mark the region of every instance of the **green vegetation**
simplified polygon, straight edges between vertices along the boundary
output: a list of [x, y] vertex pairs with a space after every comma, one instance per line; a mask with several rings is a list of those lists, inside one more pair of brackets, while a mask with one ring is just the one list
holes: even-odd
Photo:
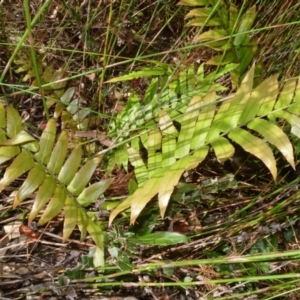
[[[0, 7], [1, 23], [0, 61], [3, 69], [0, 78], [0, 224], [10, 224], [12, 218], [21, 220], [30, 229], [36, 220], [40, 231], [35, 233], [39, 244], [45, 238], [40, 232], [60, 230], [62, 242], [71, 244], [70, 239], [86, 247], [78, 266], [68, 265], [53, 275], [52, 292], [74, 298], [80, 289], [77, 284], [97, 294], [110, 295], [134, 295], [140, 299], [176, 299], [183, 295], [193, 299], [297, 299], [299, 294], [299, 186], [300, 90], [298, 82], [300, 21], [298, 15], [299, 1], [247, 1], [213, 0], [147, 1], [125, 0], [106, 2], [85, 1], [80, 5], [74, 1], [31, 1], [27, 0], [10, 10], [4, 2]], [[8, 234], [0, 227], [4, 241]], [[6, 266], [5, 253], [0, 258]]]

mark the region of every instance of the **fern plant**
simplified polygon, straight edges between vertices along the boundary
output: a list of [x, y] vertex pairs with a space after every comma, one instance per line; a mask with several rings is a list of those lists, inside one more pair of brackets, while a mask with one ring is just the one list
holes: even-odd
[[135, 168], [136, 177], [143, 176], [143, 180], [135, 192], [119, 205], [110, 215], [110, 223], [123, 210], [131, 208], [131, 223], [134, 223], [145, 206], [154, 196], [158, 195], [158, 202], [162, 218], [164, 215], [174, 188], [184, 172], [195, 167], [206, 158], [211, 146], [220, 162], [224, 162], [234, 154], [234, 147], [230, 141], [233, 141], [258, 158], [266, 165], [275, 180], [277, 175], [276, 161], [270, 144], [274, 145], [282, 154], [294, 169], [295, 165], [292, 145], [288, 137], [276, 122], [277, 118], [286, 120], [291, 126], [291, 132], [299, 138], [300, 134], [300, 124], [299, 111], [300, 107], [298, 79], [289, 80], [285, 83], [280, 91], [276, 75], [272, 76], [253, 89], [253, 82], [255, 67], [253, 65], [244, 78], [240, 87], [235, 93], [222, 99], [218, 98], [213, 85], [204, 97], [197, 95], [192, 97], [185, 111], [180, 118], [176, 118], [176, 122], [180, 122], [180, 131], [174, 125], [175, 120], [164, 108], [159, 111], [158, 128], [153, 127], [149, 131], [142, 133], [140, 137], [143, 145], [148, 150], [148, 161], [146, 165], [137, 151], [137, 142], [132, 142], [128, 149], [128, 153]]
[[[160, 77], [153, 77], [145, 93], [144, 99], [140, 99], [135, 93], [130, 97], [125, 107], [111, 123], [108, 135], [118, 142], [124, 144], [119, 146], [112, 156], [110, 163], [110, 169], [116, 164], [121, 165], [127, 170], [129, 160], [135, 167], [135, 172], [138, 183], [140, 184], [144, 181], [145, 176], [139, 177], [140, 173], [136, 165], [140, 165], [136, 157], [132, 157], [127, 149], [126, 144], [128, 144], [138, 152], [140, 151], [140, 141], [143, 140], [143, 134], [156, 128], [159, 121], [159, 110], [163, 108], [175, 121], [180, 119], [188, 107], [189, 99], [198, 94], [205, 96], [213, 82], [216, 91], [222, 93], [228, 89], [218, 82], [224, 75], [238, 67], [238, 64], [230, 64], [223, 66], [205, 76], [204, 64], [201, 64], [195, 72], [194, 66], [190, 66], [187, 70], [182, 70], [178, 75], [173, 77], [175, 70], [170, 66], [165, 64], [163, 69], [160, 62], [160, 66], [156, 66], [151, 69], [152, 73], [147, 72], [148, 68], [109, 80], [109, 82], [116, 82], [128, 80], [138, 77], [146, 77], [150, 75], [160, 75]], [[144, 170], [140, 174], [146, 174]]]
[[[131, 96], [125, 108], [111, 124], [109, 135], [119, 142], [125, 141], [138, 152], [140, 151], [139, 140], [143, 138], [143, 132], [155, 128], [159, 120], [158, 109], [164, 109], [175, 121], [180, 119], [186, 110], [190, 98], [196, 95], [204, 96], [213, 83], [216, 92], [224, 92], [228, 89], [219, 83], [220, 79], [229, 72], [231, 76], [232, 87], [239, 87], [242, 79], [253, 58], [258, 45], [250, 39], [249, 31], [252, 26], [256, 16], [255, 6], [251, 7], [246, 11], [242, 7], [239, 12], [237, 8], [233, 3], [228, 4], [225, 0], [218, 1], [196, 0], [182, 0], [178, 4], [198, 8], [193, 9], [186, 15], [187, 19], [193, 18], [187, 24], [187, 26], [200, 27], [200, 33], [194, 42], [206, 42], [202, 46], [209, 47], [221, 53], [215, 56], [204, 64], [200, 65], [196, 72], [193, 64], [185, 70], [181, 70], [176, 76], [177, 69], [157, 61], [156, 66], [144, 68], [126, 75], [111, 79], [110, 83], [150, 76], [154, 77], [145, 93], [144, 99], [140, 99], [136, 94]], [[141, 184], [147, 177], [147, 173], [142, 164], [136, 161], [138, 155], [132, 156], [123, 144], [115, 153], [110, 164], [110, 170], [116, 164], [123, 165], [126, 170], [128, 159], [135, 167], [135, 172], [138, 183]], [[205, 65], [216, 65], [217, 69], [205, 76]], [[256, 76], [258, 75], [260, 68], [255, 68]], [[141, 132], [141, 138], [133, 138]], [[201, 32], [208, 27], [209, 31]]]
[[0, 192], [22, 175], [24, 179], [23, 184], [13, 192], [13, 207], [17, 207], [23, 200], [29, 197], [34, 198], [34, 203], [28, 218], [30, 222], [41, 213], [38, 224], [42, 226], [64, 210], [63, 242], [67, 240], [77, 224], [81, 234], [81, 239], [85, 239], [88, 231], [98, 247], [95, 256], [95, 265], [104, 265], [104, 256], [103, 233], [100, 226], [89, 217], [84, 207], [96, 201], [111, 184], [112, 178], [90, 184], [92, 175], [101, 161], [103, 156], [98, 156], [85, 162], [82, 157], [82, 146], [77, 144], [69, 154], [69, 139], [67, 131], [62, 130], [57, 139], [56, 118], [50, 119], [39, 140], [35, 139], [32, 135], [23, 129], [20, 115], [12, 106], [5, 107], [0, 101], [0, 164], [6, 163], [5, 171], [0, 181]]
[[[110, 223], [119, 212], [131, 206], [131, 222], [133, 223], [141, 211], [151, 198], [158, 194], [160, 211], [163, 216], [174, 188], [183, 172], [198, 165], [206, 157], [210, 144], [215, 152], [219, 161], [223, 162], [232, 156], [234, 152], [234, 148], [226, 136], [237, 143], [242, 143], [241, 138], [253, 140], [255, 138], [261, 140], [245, 130], [238, 132], [238, 128], [246, 125], [251, 120], [250, 129], [261, 133], [259, 128], [266, 120], [260, 120], [263, 114], [250, 113], [250, 107], [246, 106], [243, 117], [239, 116], [247, 102], [253, 88], [257, 86], [258, 80], [253, 86], [253, 78], [259, 71], [254, 65], [245, 80], [242, 81], [257, 49], [257, 44], [250, 39], [250, 30], [257, 14], [254, 6], [245, 11], [243, 6], [239, 12], [236, 6], [223, 0], [218, 1], [196, 0], [182, 0], [177, 4], [197, 7], [191, 10], [185, 18], [192, 18], [186, 26], [201, 27], [199, 36], [194, 40], [204, 46], [209, 47], [221, 53], [208, 60], [205, 64], [218, 66], [216, 70], [205, 76], [203, 63], [195, 73], [194, 65], [183, 71], [172, 79], [173, 69], [167, 66], [162, 72], [162, 64], [159, 64], [160, 73], [154, 73], [155, 69], [150, 69], [146, 72], [140, 71], [109, 80], [113, 82], [151, 75], [161, 76], [160, 80], [153, 78], [147, 90], [144, 101], [146, 105], [142, 107], [140, 99], [134, 99], [119, 116], [119, 123], [114, 128], [120, 128], [116, 137], [126, 141], [115, 153], [114, 163], [122, 164], [126, 168], [128, 159], [134, 167], [138, 187], [137, 191], [112, 212]], [[271, 150], [266, 144], [262, 143], [259, 150], [249, 144], [244, 145], [245, 149], [263, 160], [275, 179], [277, 174], [275, 160]], [[218, 79], [222, 77], [230, 71], [232, 87], [239, 89], [236, 93], [223, 98], [219, 97], [220, 92], [224, 93], [228, 89], [219, 83]], [[286, 151], [275, 143], [287, 158], [290, 164], [294, 167], [291, 143]], [[140, 155], [141, 145], [147, 150], [147, 161]], [[246, 117], [247, 112], [252, 118], [259, 117], [256, 121]], [[262, 156], [263, 151], [269, 155]], [[246, 105], [252, 104], [253, 99]], [[271, 130], [269, 121], [268, 130]], [[287, 136], [281, 131], [282, 136]], [[273, 131], [278, 127], [272, 127]]]
[[[250, 37], [250, 30], [256, 18], [256, 8], [253, 6], [244, 11], [244, 3], [240, 10], [235, 5], [224, 0], [181, 0], [177, 5], [187, 6], [196, 8], [190, 10], [185, 19], [190, 19], [186, 26], [190, 26], [196, 28], [200, 28], [200, 33], [195, 37], [194, 42], [199, 43], [203, 46], [211, 48], [219, 53], [207, 61], [206, 64], [219, 66], [231, 63], [238, 63], [239, 66], [231, 72], [231, 80], [233, 86], [238, 87], [256, 52], [258, 47], [257, 43]], [[260, 71], [258, 67], [257, 72]]]
[[15, 72], [25, 74], [22, 81], [32, 80], [31, 88], [39, 87], [43, 99], [45, 104], [44, 106], [44, 110], [47, 116], [48, 109], [54, 106], [54, 117], [57, 118], [61, 117], [62, 127], [65, 128], [70, 128], [73, 130], [87, 130], [88, 124], [88, 117], [91, 111], [88, 107], [83, 107], [86, 102], [81, 96], [74, 96], [76, 88], [72, 87], [66, 89], [67, 83], [65, 79], [65, 67], [63, 66], [55, 70], [53, 64], [43, 68], [41, 59], [37, 59], [38, 67], [38, 72], [33, 69], [31, 60], [25, 56], [14, 61], [19, 67]]

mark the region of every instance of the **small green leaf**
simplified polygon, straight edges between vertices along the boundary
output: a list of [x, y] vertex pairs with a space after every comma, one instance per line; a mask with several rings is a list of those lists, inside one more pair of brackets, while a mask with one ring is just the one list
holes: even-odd
[[108, 178], [110, 179], [103, 180], [99, 182], [95, 183], [84, 189], [78, 197], [77, 200], [78, 203], [83, 206], [87, 206], [94, 202], [98, 199], [100, 195], [102, 195], [111, 184], [113, 180], [112, 178]]
[[44, 180], [46, 175], [44, 169], [37, 163], [35, 163], [35, 165], [30, 171], [26, 179], [23, 183], [21, 187], [19, 189], [14, 200], [13, 206], [14, 208], [19, 205], [22, 201], [34, 193], [37, 188], [41, 185]]
[[18, 134], [22, 129], [22, 120], [17, 110], [10, 106], [9, 105], [6, 109], [7, 113], [7, 134], [9, 138], [12, 138]]
[[[54, 114], [53, 113], [54, 118], [58, 119], [59, 117], [62, 113], [66, 113], [65, 109], [65, 105], [59, 102], [58, 101], [55, 105]], [[62, 117], [62, 124], [64, 120], [63, 119]]]
[[169, 135], [168, 136], [164, 136], [162, 140], [162, 161], [161, 166], [164, 167], [171, 165], [175, 163], [176, 159], [174, 154], [176, 149], [176, 139]]
[[0, 147], [0, 164], [1, 164], [9, 160], [14, 157], [18, 154], [20, 153], [20, 148], [17, 146], [8, 146], [4, 147]]
[[237, 34], [234, 38], [234, 40], [233, 42], [236, 47], [242, 46], [246, 38], [249, 34], [249, 30], [250, 30], [253, 24], [256, 17], [256, 8], [255, 6], [251, 6], [241, 18], [241, 22], [239, 27], [236, 33]]
[[187, 171], [196, 168], [198, 164], [202, 162], [205, 158], [207, 155], [209, 151], [209, 147], [207, 146], [203, 146], [200, 148], [195, 150], [193, 154], [193, 159], [192, 159], [189, 161], [187, 161], [186, 170]]
[[131, 178], [129, 182], [128, 187], [129, 195], [131, 195], [137, 190], [138, 186], [137, 182], [133, 179], [135, 178]]
[[227, 31], [223, 29], [214, 29], [205, 32], [201, 34], [200, 35], [197, 39], [198, 42], [206, 41], [210, 40], [217, 41], [225, 40], [227, 41], [229, 37]]
[[276, 100], [275, 108], [276, 110], [281, 109], [285, 109], [289, 107], [292, 101], [295, 91], [299, 78], [295, 79], [291, 79], [289, 80], [285, 83], [283, 88], [277, 101]]
[[148, 153], [148, 176], [152, 176], [150, 175], [157, 169], [161, 167], [162, 161], [162, 155], [160, 151], [161, 147], [162, 137], [160, 131], [156, 129], [157, 130], [151, 130], [148, 135], [147, 145]]
[[52, 198], [48, 204], [45, 210], [38, 223], [40, 225], [42, 225], [48, 222], [53, 219], [56, 215], [60, 213], [64, 206], [66, 200], [67, 194], [65, 188], [59, 185], [57, 185], [55, 189], [54, 194]]
[[80, 145], [79, 145], [74, 148], [72, 152], [64, 164], [58, 176], [58, 180], [62, 183], [66, 185], [69, 184], [75, 175], [81, 162], [82, 153], [82, 149]]
[[138, 78], [148, 77], [164, 75], [166, 73], [166, 69], [162, 67], [154, 67], [152, 68], [144, 68], [140, 71], [134, 71], [129, 74], [114, 78], [113, 78], [109, 80], [105, 82], [107, 83], [111, 83], [125, 81], [132, 80]]
[[53, 64], [49, 64], [51, 65], [47, 65], [43, 74], [42, 77], [45, 82], [51, 82], [51, 77], [54, 71], [54, 67]]
[[[261, 103], [258, 114], [260, 116], [264, 116], [269, 114], [274, 110], [274, 106], [276, 102], [276, 100], [278, 96], [278, 75], [274, 75], [266, 79], [262, 84], [263, 91], [261, 94], [257, 94], [256, 97], [259, 97], [259, 102]], [[256, 88], [252, 93], [252, 95], [256, 93]]]
[[216, 108], [216, 94], [213, 88], [211, 88], [208, 92], [203, 101], [200, 109], [198, 118], [196, 123], [195, 128], [194, 134], [191, 143], [191, 149], [197, 149], [202, 147], [205, 143], [206, 138], [208, 133], [211, 126], [212, 121], [215, 114]]
[[274, 114], [277, 117], [282, 118], [292, 125], [292, 127], [291, 132], [296, 136], [299, 138], [300, 138], [300, 119], [299, 117], [292, 114], [286, 111], [280, 110], [279, 111], [275, 111]]
[[248, 98], [250, 97], [250, 93], [252, 89], [253, 80], [254, 74], [254, 65], [246, 75], [240, 87], [237, 91], [233, 97], [223, 102], [216, 115], [210, 128], [206, 138], [207, 142], [211, 142], [219, 136], [221, 132], [227, 132], [237, 127], [240, 119], [244, 112], [244, 107], [246, 106]]
[[7, 168], [4, 174], [2, 179], [0, 181], [0, 191], [1, 191], [12, 182], [19, 177], [29, 170], [34, 166], [34, 162], [30, 154], [24, 150], [13, 160], [13, 161], [11, 165]]
[[[222, 77], [229, 72], [230, 72], [238, 68], [239, 64], [235, 63], [230, 63], [220, 67], [215, 71], [206, 76], [203, 83], [205, 83], [206, 84], [208, 88], [207, 91], [210, 88], [212, 88], [211, 82], [213, 81], [213, 82]], [[217, 86], [218, 88], [218, 84], [215, 84], [214, 89], [216, 91], [218, 91]]]
[[46, 175], [46, 178], [38, 190], [36, 197], [29, 216], [29, 222], [31, 222], [38, 214], [53, 195], [56, 187], [56, 183], [55, 179], [48, 175]]
[[47, 165], [48, 170], [54, 174], [56, 174], [55, 175], [59, 173], [66, 157], [68, 148], [68, 135], [66, 131], [62, 131], [52, 152], [51, 156]]
[[186, 15], [185, 18], [188, 18], [198, 16], [207, 18], [212, 15], [213, 9], [212, 7], [201, 7], [203, 8], [198, 8], [190, 10]]
[[[242, 97], [251, 93], [253, 88], [253, 84], [255, 69], [255, 64], [253, 64], [253, 65], [247, 73], [244, 78], [239, 88], [236, 93], [237, 94]], [[240, 101], [246, 102], [242, 99]], [[238, 99], [237, 102], [239, 102]]]
[[74, 87], [70, 87], [72, 88], [69, 88], [65, 91], [63, 95], [60, 99], [61, 101], [64, 105], [68, 105], [70, 102], [75, 92], [75, 88]]
[[202, 6], [210, 4], [209, 0], [181, 0], [177, 3], [178, 7], [179, 5], [186, 6]]
[[36, 139], [35, 141], [27, 143], [23, 145], [22, 146], [23, 149], [26, 149], [31, 152], [37, 152], [39, 149], [39, 143]]
[[[132, 196], [128, 197], [125, 201], [128, 199], [131, 199], [131, 216], [130, 223], [133, 224], [140, 213], [144, 208], [149, 201], [158, 193], [160, 184], [165, 172], [166, 172], [166, 168], [162, 168], [164, 169], [159, 169], [153, 173], [152, 177], [147, 180], [143, 186], [138, 188]], [[116, 208], [116, 210], [124, 206], [124, 202]]]
[[[191, 156], [187, 156], [180, 159], [176, 163], [169, 167], [164, 169], [164, 173], [159, 186], [158, 193], [158, 198], [160, 211], [162, 218], [164, 217], [169, 201], [175, 187], [184, 171], [192, 169], [197, 167], [199, 163], [201, 163], [207, 155], [208, 147], [204, 147], [199, 149]], [[134, 204], [132, 200], [132, 208]]]
[[79, 100], [80, 102], [79, 98], [75, 98], [77, 99], [72, 100], [69, 105], [68, 105], [66, 109], [67, 109], [68, 112], [72, 115], [76, 114], [77, 113], [79, 109], [80, 104]]
[[[208, 131], [206, 138], [206, 142], [209, 143], [215, 139], [218, 138], [223, 129], [228, 125], [229, 125], [230, 117], [227, 112], [229, 111], [230, 105], [230, 101], [231, 99], [224, 101], [219, 108]], [[225, 132], [227, 131], [225, 128]]]
[[133, 242], [138, 244], [139, 243], [147, 245], [174, 245], [180, 243], [187, 243], [189, 242], [189, 238], [185, 235], [179, 233], [173, 232], [155, 232], [157, 233], [152, 233], [142, 236], [130, 237], [129, 240]]
[[120, 166], [123, 166], [127, 172], [128, 164], [128, 154], [126, 144], [123, 145], [121, 145], [116, 151], [114, 157], [115, 159], [115, 163]]
[[255, 44], [249, 44], [248, 46], [242, 47], [238, 50], [238, 55], [240, 64], [239, 68], [240, 74], [244, 74], [244, 73], [247, 69], [249, 65], [252, 61], [254, 56], [257, 51], [258, 46]]
[[220, 137], [211, 142], [211, 146], [212, 146], [215, 152], [217, 158], [220, 163], [222, 163], [232, 157], [235, 151], [234, 147], [232, 145], [227, 139], [223, 137]]
[[[158, 85], [158, 77], [153, 77], [155, 78], [152, 78], [150, 83], [147, 88], [145, 92], [145, 95], [143, 101], [145, 105], [149, 103], [153, 100], [156, 95], [159, 88]], [[162, 89], [162, 85], [160, 86]], [[159, 82], [162, 84], [161, 81]], [[163, 74], [162, 78], [164, 76]]]
[[248, 132], [242, 129], [238, 128], [236, 128], [236, 129], [229, 133], [229, 137], [247, 151], [259, 158], [267, 167], [270, 171], [274, 179], [276, 181], [277, 173], [276, 161], [275, 159], [272, 151], [268, 145], [263, 141], [259, 138], [254, 136]]
[[67, 195], [64, 208], [65, 216], [63, 230], [63, 243], [64, 241], [65, 243], [72, 233], [77, 223], [78, 216], [78, 212], [77, 214], [78, 209], [77, 205], [73, 199], [68, 196]]
[[129, 147], [127, 150], [130, 163], [134, 166], [135, 170], [135, 176], [139, 185], [146, 181], [148, 178], [148, 169], [147, 169], [143, 160], [140, 155], [141, 154], [132, 147]]
[[175, 152], [175, 157], [177, 158], [181, 158], [185, 156], [189, 153], [191, 145], [191, 141], [194, 134], [195, 128], [196, 123], [202, 103], [201, 96], [194, 96], [191, 100], [181, 122], [181, 129], [178, 138], [178, 140]]
[[277, 147], [283, 155], [293, 168], [294, 170], [295, 168], [294, 155], [293, 151], [293, 147], [290, 141], [287, 136], [280, 127], [277, 126], [265, 120], [261, 119], [256, 119], [254, 120], [248, 124], [248, 128], [254, 130], [259, 133], [268, 141]]
[[242, 125], [246, 124], [254, 119], [257, 114], [262, 115], [265, 111], [267, 115], [268, 113], [273, 110], [273, 106], [275, 103], [278, 91], [277, 75], [269, 77], [265, 80], [258, 86], [253, 90], [248, 100], [240, 117], [238, 124], [242, 124]]
[[239, 16], [237, 7], [231, 3], [229, 9], [229, 25], [228, 23], [231, 34], [232, 33], [234, 32], [237, 25], [238, 20], [238, 16]]
[[60, 68], [54, 72], [50, 80], [51, 84], [51, 88], [54, 90], [55, 90], [59, 91], [63, 93], [65, 87], [67, 83], [67, 80], [63, 80], [61, 79], [65, 79], [65, 72], [64, 68]]
[[178, 133], [177, 130], [173, 124], [172, 120], [166, 111], [161, 109], [159, 112], [159, 118], [160, 116], [159, 123], [159, 127], [161, 131], [163, 136], [166, 135], [173, 135], [173, 137], [176, 137]]
[[56, 119], [53, 118], [48, 121], [47, 125], [42, 134], [40, 141], [40, 147], [39, 151], [35, 154], [36, 159], [40, 161], [45, 164], [47, 164], [50, 158], [53, 149], [53, 145], [55, 140], [56, 134]]
[[202, 16], [198, 17], [197, 17], [190, 20], [185, 26], [197, 27], [210, 26], [221, 26], [222, 24], [222, 20], [219, 18], [214, 16], [213, 18], [209, 19], [206, 17], [204, 16], [200, 17]]
[[89, 219], [89, 220], [88, 224], [87, 229], [89, 233], [93, 239], [95, 243], [100, 249], [104, 249], [104, 238], [102, 229], [100, 225], [95, 223], [93, 220]]
[[87, 228], [89, 221], [88, 217], [85, 211], [81, 210], [83, 209], [78, 209], [78, 219], [77, 221], [79, 229], [81, 233], [81, 236], [80, 241], [81, 241], [85, 240], [87, 233]]
[[13, 138], [9, 139], [3, 143], [1, 144], [4, 145], [9, 145], [7, 146], [18, 145], [28, 143], [36, 140], [35, 139], [35, 138], [30, 135], [30, 134], [23, 130], [20, 131], [20, 132], [16, 134]]
[[134, 265], [130, 262], [130, 258], [126, 255], [121, 255], [123, 256], [119, 256], [117, 260], [117, 264], [119, 268], [123, 271], [130, 271], [134, 269]]
[[72, 194], [78, 196], [89, 182], [96, 168], [99, 164], [101, 161], [103, 157], [103, 155], [94, 158], [87, 162], [75, 175], [75, 176], [67, 188]]
[[95, 268], [104, 267], [105, 263], [104, 255], [104, 251], [103, 248], [96, 247], [95, 251], [93, 255], [93, 263]]
[[[187, 165], [186, 161], [188, 158], [192, 159], [191, 155], [190, 157], [186, 157], [179, 160], [174, 164], [168, 168], [165, 169], [164, 172], [158, 191], [158, 196], [159, 206], [162, 219], [163, 218], [171, 196], [175, 187], [179, 180], [182, 174], [185, 170]], [[134, 202], [132, 202], [132, 207], [134, 207]]]
[[173, 124], [172, 120], [165, 110], [160, 110], [159, 113], [159, 125], [162, 135], [162, 167], [165, 167], [173, 164], [176, 160], [174, 153], [176, 149], [176, 137], [178, 136], [178, 132], [174, 125]]

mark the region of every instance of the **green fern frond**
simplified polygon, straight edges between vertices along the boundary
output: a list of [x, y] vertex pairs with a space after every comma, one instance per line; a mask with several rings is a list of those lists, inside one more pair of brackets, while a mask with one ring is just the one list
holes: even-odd
[[13, 207], [18, 207], [27, 197], [34, 197], [34, 202], [29, 217], [29, 223], [40, 214], [39, 225], [45, 224], [64, 210], [64, 220], [63, 241], [67, 240], [77, 224], [81, 232], [82, 240], [86, 237], [88, 231], [103, 254], [101, 261], [104, 262], [104, 248], [101, 228], [88, 216], [83, 207], [95, 202], [111, 184], [112, 179], [108, 179], [89, 185], [94, 172], [101, 161], [103, 156], [96, 157], [82, 164], [82, 150], [80, 145], [76, 146], [69, 155], [68, 147], [69, 139], [67, 131], [63, 130], [57, 139], [57, 130], [55, 117], [49, 120], [43, 132], [39, 141], [22, 129], [21, 117], [13, 107], [5, 107], [0, 101], [0, 116], [2, 117], [0, 127], [0, 164], [6, 163], [8, 164], [0, 181], [0, 193], [14, 181], [23, 175], [24, 179], [23, 184], [13, 192], [14, 198]]
[[22, 81], [26, 81], [31, 78], [34, 79], [30, 87], [38, 87], [41, 91], [42, 98], [45, 98], [44, 110], [47, 111], [50, 107], [54, 106], [54, 117], [58, 119], [61, 115], [62, 127], [64, 128], [68, 127], [77, 130], [86, 130], [88, 123], [87, 116], [90, 115], [91, 110], [87, 107], [83, 107], [84, 100], [80, 97], [75, 95], [75, 88], [73, 87], [66, 89], [67, 82], [65, 76], [65, 67], [63, 66], [55, 70], [53, 64], [42, 68], [42, 59], [37, 60], [40, 65], [38, 72], [34, 71], [33, 66], [30, 59], [22, 59], [14, 60], [21, 67], [16, 71], [24, 73], [27, 72]]
[[[118, 114], [115, 121], [111, 122], [108, 136], [112, 136], [117, 142], [128, 142], [130, 148], [135, 148], [135, 154], [124, 145], [120, 147], [114, 152], [114, 156], [111, 160], [109, 169], [112, 169], [115, 164], [122, 165], [127, 170], [128, 160], [134, 165], [139, 164], [140, 168], [144, 165], [142, 157], [140, 157], [140, 149], [139, 138], [135, 138], [139, 135], [143, 145], [149, 152], [148, 145], [148, 132], [156, 128], [159, 122], [163, 125], [165, 118], [171, 118], [179, 122], [182, 122], [181, 118], [184, 118], [184, 114], [189, 104], [189, 99], [194, 96], [205, 96], [213, 83], [215, 92], [223, 92], [228, 89], [216, 81], [229, 72], [237, 68], [238, 64], [229, 64], [214, 71], [205, 76], [204, 73], [204, 66], [202, 63], [196, 71], [193, 67], [181, 71], [178, 76], [170, 77], [169, 83], [164, 76], [171, 76], [172, 72], [162, 76], [159, 85], [156, 77], [152, 79], [145, 93], [147, 97], [143, 107], [141, 99], [134, 95], [130, 98], [122, 112]], [[140, 170], [144, 174], [141, 178], [137, 178], [140, 184], [147, 178], [146, 171]], [[149, 154], [151, 159], [159, 160], [157, 150], [155, 154]], [[164, 117], [160, 118], [159, 115], [165, 111]], [[118, 77], [119, 82], [125, 79], [123, 77]], [[215, 96], [213, 101], [217, 101]], [[133, 154], [135, 159], [131, 159]], [[174, 135], [173, 139], [178, 137]], [[163, 159], [165, 155], [163, 152]]]
[[195, 38], [195, 42], [202, 43], [204, 47], [208, 47], [221, 53], [208, 60], [205, 64], [219, 66], [231, 63], [238, 63], [240, 66], [231, 72], [232, 86], [239, 86], [245, 72], [248, 68], [256, 52], [258, 47], [257, 43], [250, 39], [250, 31], [256, 18], [256, 10], [255, 6], [249, 7], [245, 12], [242, 8], [239, 12], [235, 5], [224, 0], [216, 1], [190, 1], [180, 1], [177, 5], [196, 6], [198, 7], [193, 9], [186, 15], [186, 19], [191, 19], [186, 26], [190, 26], [201, 29]]
[[[196, 41], [201, 42], [200, 46], [209, 47], [221, 53], [208, 60], [206, 64], [216, 65], [217, 69], [204, 77], [204, 64], [200, 65], [195, 73], [194, 66], [182, 71], [174, 78], [162, 79], [161, 83], [168, 83], [168, 86], [159, 86], [156, 78], [152, 79], [150, 86], [152, 99], [148, 98], [144, 108], [139, 102], [135, 105], [129, 100], [127, 107], [119, 116], [124, 123], [121, 125], [115, 124], [112, 129], [117, 131], [116, 137], [121, 137], [120, 141], [126, 141], [128, 147], [124, 146], [115, 153], [122, 156], [122, 160], [115, 158], [114, 162], [122, 162], [127, 169], [127, 156], [135, 169], [138, 189], [111, 213], [110, 222], [122, 211], [131, 207], [131, 220], [133, 224], [141, 211], [152, 198], [157, 194], [161, 213], [163, 217], [174, 187], [184, 171], [200, 163], [206, 157], [210, 144], [220, 162], [224, 162], [234, 154], [233, 140], [247, 151], [258, 157], [269, 169], [275, 180], [277, 175], [276, 162], [270, 144], [274, 145], [284, 156], [292, 167], [295, 167], [293, 149], [288, 137], [275, 122], [277, 118], [284, 119], [291, 124], [291, 132], [299, 137], [299, 99], [294, 94], [298, 80], [286, 83], [280, 93], [276, 76], [272, 76], [257, 86], [252, 83], [259, 70], [253, 65], [247, 74], [244, 73], [249, 67], [256, 51], [258, 45], [250, 39], [249, 33], [256, 17], [256, 10], [254, 6], [239, 12], [233, 4], [223, 0], [219, 1], [186, 0], [178, 2], [178, 5], [197, 6], [188, 13], [186, 18], [194, 18], [187, 25], [201, 27]], [[227, 89], [216, 81], [230, 71], [233, 90], [237, 88], [235, 93], [222, 98], [218, 95]], [[116, 78], [114, 82], [128, 79], [138, 74], [128, 75]], [[140, 144], [148, 151], [147, 159], [141, 155]], [[174, 72], [170, 72], [160, 76], [163, 78]], [[152, 91], [156, 88], [157, 92]]]
[[140, 181], [138, 189], [111, 213], [110, 222], [122, 211], [131, 207], [131, 220], [133, 224], [141, 211], [152, 198], [157, 194], [161, 215], [163, 216], [174, 188], [185, 171], [195, 167], [204, 160], [211, 146], [220, 162], [224, 162], [234, 154], [234, 148], [230, 141], [233, 141], [258, 158], [266, 165], [275, 180], [277, 175], [276, 161], [270, 144], [274, 145], [282, 154], [291, 166], [295, 168], [293, 148], [287, 135], [276, 122], [276, 118], [282, 118], [291, 124], [291, 132], [299, 137], [300, 119], [294, 112], [298, 112], [299, 106], [299, 93], [298, 80], [292, 83], [287, 81], [280, 92], [276, 76], [267, 79], [254, 89], [253, 82], [255, 66], [253, 66], [246, 75], [239, 89], [231, 96], [224, 99], [219, 106], [216, 106], [217, 95], [212, 87], [205, 97], [197, 96], [192, 97], [180, 121], [180, 133], [173, 126], [173, 120], [164, 110], [160, 114], [160, 118], [157, 129], [148, 132], [148, 140], [154, 139], [145, 146], [148, 151], [153, 157], [148, 157], [148, 160], [162, 162], [149, 165], [150, 169], [144, 165], [144, 178], [149, 178], [144, 181]]

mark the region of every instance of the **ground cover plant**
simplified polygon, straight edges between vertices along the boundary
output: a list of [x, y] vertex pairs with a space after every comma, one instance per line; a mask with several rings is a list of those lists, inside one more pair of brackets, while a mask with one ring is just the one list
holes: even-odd
[[296, 1], [237, 1], [217, 0], [145, 1], [85, 1], [80, 4], [71, 1], [15, 2], [12, 10], [7, 3], [1, 3], [0, 148], [0, 255], [1, 297], [15, 298], [28, 294], [34, 297], [96, 298], [133, 296], [138, 299], [298, 299], [299, 287], [298, 212], [299, 192], [298, 166], [300, 127], [299, 109], [298, 36], [300, 31]]

